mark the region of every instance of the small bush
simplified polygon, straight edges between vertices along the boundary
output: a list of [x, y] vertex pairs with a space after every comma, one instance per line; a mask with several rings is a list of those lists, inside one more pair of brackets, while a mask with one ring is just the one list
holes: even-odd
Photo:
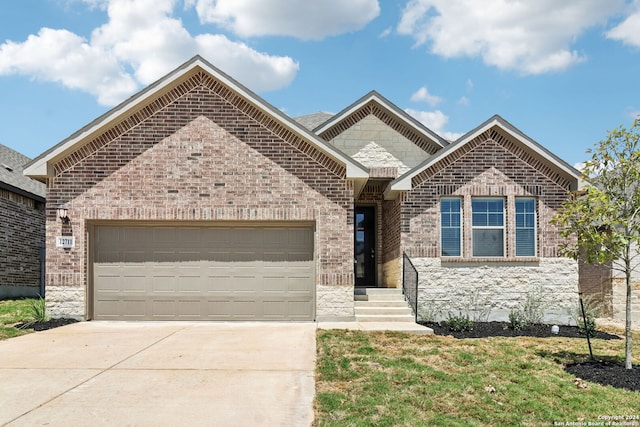
[[544, 313], [549, 304], [545, 299], [543, 289], [539, 287], [538, 288], [528, 293], [524, 301], [520, 305], [520, 309], [526, 326], [527, 325], [539, 324], [543, 322]]
[[427, 322], [436, 322], [440, 317], [443, 311], [436, 305], [434, 301], [427, 301], [424, 303], [420, 303], [418, 307], [418, 312], [420, 320]]
[[29, 305], [29, 310], [31, 317], [33, 317], [36, 322], [45, 322], [49, 320], [49, 317], [46, 311], [46, 304], [45, 300], [41, 297], [38, 299], [34, 299], [30, 300]]
[[571, 317], [578, 327], [579, 331], [584, 334], [589, 333], [589, 336], [593, 336], [597, 329], [596, 320], [603, 306], [603, 304], [595, 300], [593, 296], [590, 295], [582, 298], [585, 312], [586, 322], [586, 326], [585, 324], [579, 300], [574, 308], [570, 312]]
[[457, 313], [459, 315], [455, 315], [449, 311], [446, 324], [450, 331], [454, 332], [458, 332], [471, 331], [473, 328], [474, 322], [470, 319], [468, 314]]
[[518, 308], [515, 308], [510, 311], [509, 316], [509, 327], [514, 330], [517, 331], [523, 330], [528, 325], [525, 319], [524, 313]]

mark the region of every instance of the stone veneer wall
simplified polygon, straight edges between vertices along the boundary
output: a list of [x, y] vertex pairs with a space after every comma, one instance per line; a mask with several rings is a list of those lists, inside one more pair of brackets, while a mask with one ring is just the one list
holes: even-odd
[[350, 128], [340, 134], [331, 141], [333, 145], [347, 154], [355, 158], [364, 165], [368, 167], [398, 167], [398, 173], [402, 174], [426, 159], [430, 155], [373, 115], [368, 115]]
[[41, 267], [41, 250], [44, 246], [45, 221], [44, 204], [4, 189], [0, 189], [0, 298], [11, 297], [29, 297], [36, 296], [40, 293]]
[[[418, 318], [424, 320], [427, 313], [438, 312], [437, 320], [445, 320], [450, 311], [456, 314], [461, 310], [467, 312], [473, 309], [472, 298], [477, 297], [478, 307], [490, 309], [488, 316], [488, 321], [509, 321], [509, 312], [524, 301], [530, 292], [542, 292], [546, 306], [544, 323], [567, 324], [572, 323], [569, 311], [575, 308], [578, 302], [578, 267], [576, 261], [566, 258], [541, 258], [537, 263], [444, 263], [438, 258], [411, 258], [419, 274]], [[474, 313], [469, 313], [472, 319]]]
[[[199, 73], [178, 85], [172, 90], [106, 131], [55, 165], [55, 177], [49, 180], [47, 207], [47, 305], [52, 316], [88, 318], [90, 303], [90, 249], [86, 239], [91, 223], [99, 221], [165, 221], [212, 225], [221, 221], [266, 222], [302, 222], [315, 224], [317, 319], [353, 318], [353, 183], [345, 179], [345, 168], [204, 73]], [[55, 235], [75, 235], [75, 247], [71, 249], [55, 248]], [[63, 203], [68, 206], [71, 223], [64, 226], [56, 216], [55, 208]]]

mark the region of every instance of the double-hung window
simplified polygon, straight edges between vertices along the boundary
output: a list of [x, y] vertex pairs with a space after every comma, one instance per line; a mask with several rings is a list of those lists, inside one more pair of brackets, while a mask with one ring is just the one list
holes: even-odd
[[505, 215], [504, 208], [505, 202], [503, 198], [474, 198], [472, 200], [472, 253], [474, 257], [503, 257], [505, 253], [505, 231], [504, 222]]
[[461, 231], [462, 217], [461, 198], [442, 198], [440, 206], [441, 222], [441, 256], [462, 256], [462, 233]]
[[536, 252], [536, 210], [535, 199], [531, 198], [515, 198], [515, 254], [517, 256], [535, 256]]

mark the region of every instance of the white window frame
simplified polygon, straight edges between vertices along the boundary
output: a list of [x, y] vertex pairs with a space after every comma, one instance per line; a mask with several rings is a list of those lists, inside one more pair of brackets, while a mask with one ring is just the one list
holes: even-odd
[[[516, 257], [534, 257], [538, 254], [537, 242], [538, 238], [537, 219], [537, 202], [536, 198], [532, 197], [516, 197], [514, 201], [514, 253]], [[532, 255], [518, 255], [517, 250], [518, 252], [517, 240], [518, 230], [521, 229], [529, 230], [529, 227], [519, 228], [517, 226], [517, 210], [516, 205], [519, 200], [528, 201], [533, 201], [533, 236], [534, 250]]]
[[[463, 239], [464, 213], [463, 215], [464, 207], [464, 199], [461, 197], [442, 197], [440, 200], [439, 218], [440, 220], [440, 256], [447, 258], [461, 258], [464, 254]], [[458, 225], [459, 233], [459, 255], [445, 255], [443, 252], [443, 248], [442, 239], [443, 235], [442, 231], [444, 227], [443, 228], [442, 221], [442, 202], [447, 200], [455, 200], [459, 202], [460, 209], [458, 213], [459, 217], [459, 227]], [[449, 228], [455, 228], [453, 227], [446, 227]]]
[[[471, 250], [472, 257], [477, 258], [506, 258], [506, 242], [507, 238], [506, 221], [506, 197], [486, 197], [482, 196], [476, 197], [475, 196], [471, 198], [471, 217], [470, 221], [471, 225], [471, 237], [472, 241]], [[501, 201], [502, 205], [502, 226], [478, 226], [474, 225], [474, 212], [473, 207], [474, 201], [482, 201], [480, 200], [497, 201]], [[502, 230], [502, 255], [476, 255], [474, 252], [475, 239], [474, 238], [474, 230]]]

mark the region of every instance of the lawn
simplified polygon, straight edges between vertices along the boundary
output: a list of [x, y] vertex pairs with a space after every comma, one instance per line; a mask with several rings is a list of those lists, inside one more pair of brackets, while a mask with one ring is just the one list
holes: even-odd
[[[587, 382], [587, 388], [579, 388], [574, 384], [575, 376], [564, 371], [564, 364], [588, 361], [588, 348], [585, 340], [573, 338], [509, 338], [457, 339], [439, 336], [421, 336], [399, 333], [332, 330], [319, 330], [317, 338], [316, 399], [316, 426], [523, 426], [578, 425], [600, 422], [603, 416], [640, 416], [640, 393]], [[594, 354], [601, 358], [623, 360], [624, 340], [607, 340], [595, 339], [592, 343]], [[638, 364], [640, 334], [635, 333], [634, 362]]]
[[4, 300], [0, 301], [0, 340], [10, 338], [28, 333], [33, 331], [27, 329], [22, 330], [11, 326], [15, 324], [27, 322], [34, 320], [32, 312], [32, 299], [15, 299], [13, 300]]

